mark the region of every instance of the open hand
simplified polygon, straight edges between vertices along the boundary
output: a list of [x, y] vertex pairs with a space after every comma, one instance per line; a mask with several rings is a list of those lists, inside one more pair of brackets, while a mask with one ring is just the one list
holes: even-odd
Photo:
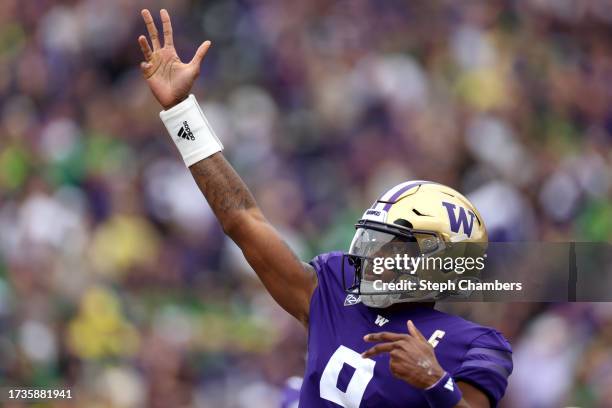
[[146, 25], [152, 46], [152, 50], [147, 39], [144, 35], [139, 36], [138, 41], [145, 59], [141, 64], [141, 70], [152, 92], [164, 109], [168, 109], [185, 99], [189, 94], [194, 81], [199, 74], [202, 61], [211, 44], [208, 40], [200, 45], [191, 61], [187, 64], [180, 61], [173, 44], [172, 28], [169, 14], [164, 8], [160, 12], [164, 37], [164, 43], [162, 48], [154, 20], [149, 10], [144, 9], [141, 13]]
[[403, 380], [417, 388], [425, 389], [434, 384], [444, 375], [444, 371], [437, 361], [433, 348], [410, 319], [407, 324], [408, 333], [381, 332], [365, 335], [364, 340], [368, 342], [381, 342], [363, 353], [361, 357], [366, 358], [383, 353], [390, 353], [390, 371], [397, 378]]

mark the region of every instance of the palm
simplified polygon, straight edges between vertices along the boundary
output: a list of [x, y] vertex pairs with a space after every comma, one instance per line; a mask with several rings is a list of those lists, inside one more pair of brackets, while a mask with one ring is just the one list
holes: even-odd
[[210, 45], [209, 41], [204, 42], [198, 49], [192, 60], [188, 63], [181, 62], [174, 49], [170, 17], [165, 9], [160, 12], [164, 35], [164, 47], [160, 46], [159, 37], [152, 16], [148, 10], [143, 10], [142, 14], [153, 46], [152, 50], [145, 36], [140, 36], [138, 40], [145, 59], [141, 64], [141, 69], [153, 94], [162, 106], [167, 110], [187, 97], [195, 79], [199, 73], [201, 62]]
[[143, 72], [151, 90], [162, 106], [168, 107], [183, 99], [187, 96], [196, 77], [197, 73], [191, 65], [182, 63], [173, 49], [163, 48], [153, 53], [151, 65], [143, 68]]

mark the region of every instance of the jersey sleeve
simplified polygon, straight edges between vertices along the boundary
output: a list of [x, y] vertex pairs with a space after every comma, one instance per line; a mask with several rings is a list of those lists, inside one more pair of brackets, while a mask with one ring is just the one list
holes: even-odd
[[317, 256], [309, 262], [315, 269], [317, 276], [317, 285], [310, 300], [310, 317], [309, 321], [311, 325], [317, 321], [318, 316], [341, 313], [338, 307], [338, 302], [344, 299], [344, 293], [341, 285], [341, 270], [343, 257], [341, 252], [331, 252]]
[[318, 288], [320, 288], [324, 291], [336, 292], [342, 285], [341, 281], [343, 254], [342, 252], [329, 252], [316, 256], [309, 262], [314, 268], [317, 275], [318, 283]]
[[490, 329], [487, 332], [475, 338], [470, 345], [470, 347], [464, 356], [460, 366], [453, 374], [455, 381], [462, 381], [471, 384], [485, 393], [491, 402], [491, 406], [496, 407], [504, 394], [508, 383], [508, 378], [513, 369], [511, 346], [505, 338], [497, 331]]

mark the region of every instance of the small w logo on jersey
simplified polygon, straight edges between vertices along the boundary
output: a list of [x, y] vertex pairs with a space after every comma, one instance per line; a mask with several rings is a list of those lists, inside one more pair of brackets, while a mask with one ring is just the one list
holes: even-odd
[[377, 315], [375, 322], [375, 324], [379, 325], [381, 327], [385, 325], [389, 320], [379, 315]]
[[[463, 232], [469, 237], [472, 232], [474, 223], [474, 219], [476, 218], [475, 214], [471, 211], [459, 206], [458, 209], [458, 215], [456, 214], [455, 209], [457, 207], [455, 204], [447, 202], [442, 202], [442, 205], [446, 208], [449, 218], [451, 231], [458, 233], [461, 228], [463, 228]], [[470, 218], [468, 219], [468, 213]]]
[[454, 391], [454, 387], [453, 380], [452, 378], [449, 378], [444, 386], [444, 388], [452, 392]]

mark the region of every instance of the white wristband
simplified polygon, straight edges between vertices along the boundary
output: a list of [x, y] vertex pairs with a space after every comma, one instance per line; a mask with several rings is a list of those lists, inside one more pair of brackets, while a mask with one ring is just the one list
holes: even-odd
[[212, 129], [200, 107], [194, 95], [190, 94], [188, 98], [168, 110], [160, 111], [160, 117], [188, 167], [210, 156], [215, 153], [223, 150], [223, 146]]

